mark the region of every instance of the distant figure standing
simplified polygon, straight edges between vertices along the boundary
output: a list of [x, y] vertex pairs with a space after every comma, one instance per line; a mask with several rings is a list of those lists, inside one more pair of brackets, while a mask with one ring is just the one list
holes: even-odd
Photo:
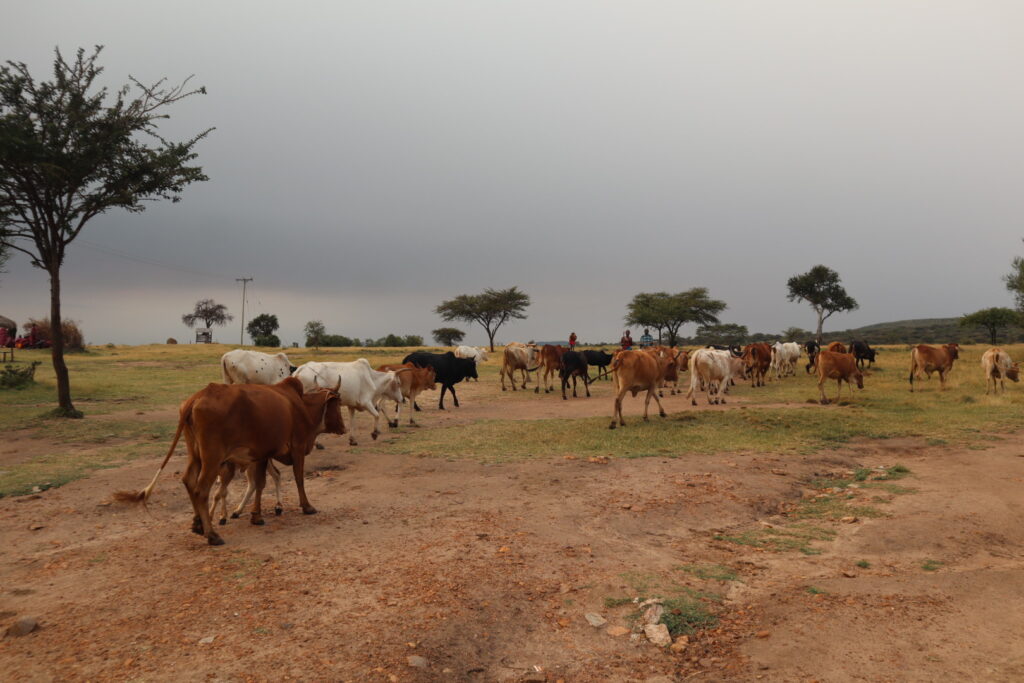
[[648, 348], [653, 346], [654, 342], [653, 338], [650, 334], [648, 328], [645, 328], [643, 334], [640, 339], [640, 346], [643, 348]]
[[570, 335], [568, 339], [568, 345], [570, 351], [574, 350], [577, 343], [577, 336], [573, 330]]
[[630, 350], [633, 345], [633, 340], [630, 334], [630, 330], [626, 330], [620, 340], [620, 345], [623, 350]]

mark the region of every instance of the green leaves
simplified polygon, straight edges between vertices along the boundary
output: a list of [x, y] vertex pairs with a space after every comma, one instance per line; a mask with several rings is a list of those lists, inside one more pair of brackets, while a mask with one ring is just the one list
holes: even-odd
[[443, 302], [434, 311], [446, 321], [462, 320], [468, 322], [475, 322], [483, 326], [488, 335], [492, 352], [496, 332], [507, 320], [527, 318], [524, 312], [531, 302], [529, 296], [514, 286], [508, 289], [500, 290], [489, 288], [482, 293], [473, 295], [464, 294]]
[[960, 318], [959, 323], [961, 327], [981, 327], [987, 330], [992, 344], [996, 345], [999, 331], [1012, 326], [1021, 325], [1022, 319], [1020, 314], [1008, 308], [994, 307], [993, 308], [983, 309], [971, 314], [965, 314]]

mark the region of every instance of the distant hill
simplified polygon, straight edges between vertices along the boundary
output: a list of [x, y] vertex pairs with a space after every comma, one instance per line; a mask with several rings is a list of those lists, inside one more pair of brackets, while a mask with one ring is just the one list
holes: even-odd
[[[981, 328], [962, 328], [959, 324], [959, 318], [939, 318], [937, 319], [916, 319], [879, 323], [852, 329], [833, 332], [825, 332], [823, 336], [826, 341], [846, 341], [861, 339], [873, 344], [928, 343], [990, 343], [988, 332]], [[1009, 328], [1000, 335], [999, 343], [1024, 342], [1024, 329], [1014, 327]]]

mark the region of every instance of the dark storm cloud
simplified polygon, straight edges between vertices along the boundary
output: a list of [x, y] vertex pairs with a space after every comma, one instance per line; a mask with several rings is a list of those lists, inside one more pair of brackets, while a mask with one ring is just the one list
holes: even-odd
[[[1020, 246], [1022, 134], [1022, 11], [1016, 4], [989, 2], [877, 2], [685, 3], [240, 3], [21, 3], [0, 29], [5, 58], [27, 61], [39, 76], [47, 72], [52, 49], [102, 43], [109, 82], [195, 75], [211, 94], [179, 103], [165, 131], [180, 138], [216, 125], [198, 153], [212, 181], [188, 189], [180, 205], [156, 204], [143, 215], [110, 214], [95, 220], [84, 235], [91, 245], [73, 246], [67, 269], [69, 314], [83, 319], [92, 341], [146, 342], [184, 333], [179, 318], [197, 297], [214, 296], [238, 312], [236, 276], [255, 277], [249, 311], [278, 313], [286, 341], [297, 340], [305, 320], [322, 318], [330, 330], [360, 336], [413, 332], [425, 335], [441, 322], [430, 311], [442, 298], [491, 286], [519, 285], [535, 298], [529, 318], [503, 331], [503, 339], [551, 338], [575, 329], [586, 340], [618, 338], [626, 302], [637, 292], [705, 286], [730, 304], [724, 318], [766, 331], [813, 323], [808, 308], [785, 301], [785, 279], [821, 261], [838, 270], [862, 309], [828, 321], [836, 328], [902, 318], [944, 316], [1011, 302], [998, 278]], [[46, 279], [15, 256], [0, 286], [1, 313], [20, 319], [46, 311]]]

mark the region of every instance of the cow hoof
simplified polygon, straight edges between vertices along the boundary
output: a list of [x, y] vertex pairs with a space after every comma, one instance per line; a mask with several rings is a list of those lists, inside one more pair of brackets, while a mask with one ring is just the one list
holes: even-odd
[[503, 392], [506, 391], [508, 390], [504, 387], [502, 387], [502, 390]]
[[649, 417], [646, 416], [642, 418], [644, 422], [649, 422]]
[[821, 405], [827, 405], [830, 403], [828, 399], [822, 399], [820, 402]]
[[350, 438], [350, 440], [349, 442], [351, 446], [357, 446], [358, 444], [358, 442], [354, 439]]
[[218, 535], [214, 534], [207, 537], [208, 544], [212, 546], [217, 546], [224, 545], [224, 540]]
[[274, 512], [275, 516], [281, 516], [283, 512], [283, 508], [279, 505], [274, 507]]
[[226, 518], [220, 518], [219, 522], [218, 523], [223, 526], [226, 525], [227, 521]]
[[567, 397], [563, 396], [563, 400], [567, 400]]
[[315, 447], [318, 450], [324, 450], [325, 447], [321, 444], [316, 442]]
[[193, 523], [191, 527], [192, 532], [198, 535], [205, 535], [201, 521], [197, 519]]
[[659, 415], [662, 418], [666, 418], [667, 416], [668, 415], [664, 412], [660, 412]]
[[230, 515], [232, 519], [237, 519], [240, 517], [240, 513], [238, 512], [234, 512]]
[[376, 440], [378, 438], [379, 434], [379, 432], [377, 431], [375, 431], [371, 433], [371, 436], [372, 440]]
[[694, 400], [692, 400], [691, 403], [692, 406], [695, 407], [697, 406], [697, 402]]
[[388, 424], [389, 428], [398, 428], [398, 422], [393, 422], [389, 421]]
[[260, 526], [265, 525], [265, 521], [262, 517], [254, 516], [250, 520], [250, 524]]
[[539, 392], [539, 387], [535, 387], [535, 394], [538, 394]]
[[317, 514], [318, 511], [312, 506], [307, 506], [302, 509], [303, 514], [306, 515], [310, 515]]
[[615, 421], [612, 421], [609, 426], [609, 429], [612, 430], [616, 429], [616, 425]]

